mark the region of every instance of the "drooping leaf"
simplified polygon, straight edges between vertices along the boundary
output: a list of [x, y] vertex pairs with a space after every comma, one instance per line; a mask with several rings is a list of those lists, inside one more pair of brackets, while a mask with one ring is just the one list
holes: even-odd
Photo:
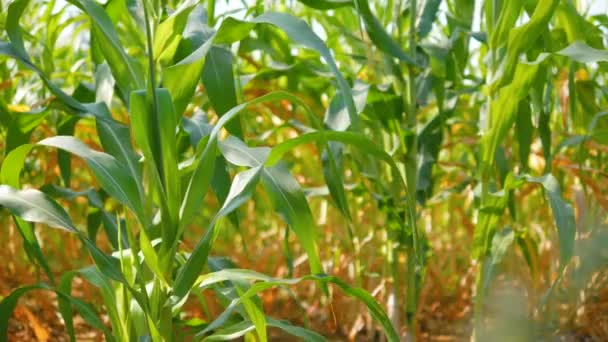
[[228, 195], [222, 207], [216, 214], [212, 220], [203, 238], [198, 242], [186, 263], [178, 272], [175, 281], [173, 289], [174, 294], [179, 298], [183, 298], [189, 291], [205, 265], [217, 230], [216, 224], [222, 218], [231, 213], [250, 198], [260, 177], [262, 167], [258, 166], [242, 172], [238, 174], [233, 181]]
[[318, 254], [318, 248], [316, 243], [317, 235], [316, 226], [310, 209], [306, 199], [298, 183], [291, 175], [284, 165], [280, 164], [266, 169], [262, 176], [262, 183], [275, 209], [287, 223], [297, 236], [308, 256], [312, 273], [324, 273]]
[[387, 54], [395, 58], [397, 58], [401, 61], [411, 65], [418, 65], [417, 61], [401, 49], [400, 44], [397, 42], [389, 35], [380, 22], [374, 15], [370, 9], [368, 1], [364, 0], [354, 0], [357, 11], [364, 23], [366, 31], [372, 41], [377, 48]]
[[515, 237], [514, 231], [510, 228], [506, 228], [495, 234], [492, 241], [491, 254], [486, 270], [484, 282], [484, 286], [485, 290], [487, 290], [491, 281], [492, 281], [496, 274], [495, 273], [497, 269], [502, 261], [508, 250], [512, 244]]
[[267, 12], [247, 22], [238, 20], [231, 18], [226, 19], [218, 30], [217, 34], [214, 40], [217, 43], [231, 43], [245, 37], [255, 26], [255, 24], [269, 24], [278, 27], [283, 31], [293, 40], [306, 47], [317, 51], [328, 65], [336, 78], [340, 92], [343, 94], [350, 119], [353, 124], [358, 123], [358, 118], [356, 114], [356, 107], [352, 95], [350, 87], [348, 83], [339, 70], [337, 65], [330, 51], [325, 44], [312, 30], [305, 21], [287, 14], [272, 12]]
[[31, 285], [18, 288], [0, 301], [0, 338], [4, 339], [8, 337], [8, 322], [21, 296], [33, 290], [51, 290], [74, 306], [84, 320], [94, 328], [103, 331], [105, 336], [108, 341], [115, 341], [111, 333], [105, 326], [91, 305], [86, 303], [81, 300], [53, 289], [48, 285], [44, 283], [38, 283], [40, 284]]
[[392, 342], [400, 340], [384, 310], [368, 292], [362, 289], [352, 287], [336, 277], [325, 275], [310, 275], [299, 278], [285, 279], [274, 278], [253, 271], [242, 269], [225, 269], [220, 271], [209, 273], [200, 277], [198, 285], [202, 288], [224, 281], [244, 281], [255, 282], [240, 298], [253, 296], [262, 291], [276, 286], [285, 285], [294, 285], [307, 280], [313, 280], [325, 283], [329, 283], [337, 285], [347, 296], [354, 297], [362, 301], [367, 307], [372, 317], [381, 325], [388, 340]]
[[15, 215], [26, 221], [31, 222], [43, 223], [53, 227], [63, 229], [72, 232], [77, 232], [76, 228], [67, 214], [58, 204], [45, 194], [35, 189], [18, 190], [6, 185], [0, 185], [0, 204], [8, 209]]
[[576, 230], [574, 211], [571, 205], [566, 202], [562, 199], [561, 192], [557, 179], [549, 173], [539, 177], [525, 177], [526, 181], [534, 183], [541, 184], [545, 190], [545, 194], [548, 196], [555, 222], [557, 227], [559, 239], [560, 261], [560, 266], [563, 271], [573, 254]]
[[67, 151], [84, 159], [87, 163], [105, 191], [122, 203], [128, 206], [139, 217], [143, 217], [143, 209], [136, 182], [126, 170], [124, 166], [113, 157], [102, 152], [96, 151], [91, 149], [79, 140], [70, 136], [55, 136], [43, 140], [37, 143], [42, 146], [55, 147]]
[[585, 42], [577, 41], [567, 47], [557, 52], [557, 54], [561, 55], [566, 56], [575, 61], [583, 63], [608, 62], [608, 50], [602, 50], [593, 48], [584, 43]]
[[143, 88], [143, 84], [145, 79], [143, 75], [143, 68], [136, 59], [129, 56], [123, 48], [113, 24], [103, 7], [94, 1], [90, 0], [69, 0], [69, 2], [75, 5], [88, 15], [91, 20], [91, 32], [98, 44], [103, 47], [101, 50], [111, 70], [113, 75], [116, 79], [117, 85], [123, 96], [127, 96], [134, 90]]

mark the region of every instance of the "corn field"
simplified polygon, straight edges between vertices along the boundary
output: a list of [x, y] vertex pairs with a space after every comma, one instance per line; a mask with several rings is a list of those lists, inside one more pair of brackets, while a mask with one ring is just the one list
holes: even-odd
[[0, 261], [0, 341], [468, 341], [606, 341], [608, 335], [608, 162], [608, 5], [604, 0], [218, 0], [0, 0]]

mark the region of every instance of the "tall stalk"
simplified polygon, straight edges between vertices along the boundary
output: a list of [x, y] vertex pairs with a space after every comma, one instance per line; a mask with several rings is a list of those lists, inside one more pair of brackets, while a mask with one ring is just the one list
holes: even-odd
[[[164, 341], [173, 341], [172, 315], [171, 308], [165, 304], [169, 296], [168, 290], [162, 283], [159, 278], [154, 278], [153, 287], [151, 297], [151, 315], [153, 320], [159, 324], [159, 331]], [[161, 233], [166, 243], [162, 244], [160, 252], [161, 260], [161, 269], [167, 279], [171, 282], [172, 272], [172, 262], [175, 249], [171, 239], [172, 232], [177, 223], [177, 213], [171, 213], [168, 206], [161, 202]], [[154, 59], [153, 40], [152, 32], [153, 28], [150, 16], [150, 4], [147, 0], [142, 0], [146, 30], [147, 51], [149, 74], [149, 81], [147, 89], [147, 96], [151, 101], [151, 109], [154, 118], [159, 118], [161, 114], [159, 108], [159, 103], [156, 91], [156, 67]], [[174, 197], [167, 193], [172, 190], [167, 187], [163, 165], [162, 149], [156, 150], [162, 154], [156, 157], [161, 161], [159, 171], [159, 175], [162, 185], [160, 190], [161, 196], [168, 200]], [[151, 128], [160, 136], [160, 129], [158, 120], [154, 120], [154, 127]]]
[[[407, 248], [407, 283], [406, 306], [406, 317], [408, 326], [413, 340], [415, 339], [415, 314], [417, 310], [417, 302], [418, 298], [417, 284], [418, 274], [420, 270], [420, 261], [418, 257], [419, 248], [418, 239], [416, 207], [417, 165], [417, 133], [416, 128], [417, 124], [416, 111], [416, 79], [415, 70], [413, 65], [408, 65], [408, 103], [406, 127], [411, 131], [406, 138], [405, 173], [408, 190], [407, 197], [407, 210], [406, 221], [409, 217], [409, 224], [412, 234], [412, 246]], [[408, 47], [412, 56], [412, 60], [416, 60], [417, 39], [416, 32], [416, 24], [417, 0], [410, 0], [410, 23], [408, 37]]]
[[[485, 293], [484, 280], [486, 276], [488, 267], [488, 257], [483, 255], [479, 263], [475, 283], [474, 318], [474, 327], [472, 341], [479, 341], [483, 327], [483, 319], [484, 313], [483, 307], [485, 299]], [[484, 166], [479, 173], [481, 192], [478, 214], [488, 203], [490, 175]], [[490, 59], [486, 75], [486, 84], [491, 84], [496, 70], [496, 52], [492, 47], [488, 45], [488, 52]], [[485, 5], [490, 6], [489, 13], [486, 17], [486, 29], [489, 31], [493, 26], [498, 16], [496, 0], [492, 0]], [[492, 125], [492, 105], [493, 93], [489, 92], [486, 99], [486, 119], [485, 126], [482, 128], [483, 132], [488, 132]]]

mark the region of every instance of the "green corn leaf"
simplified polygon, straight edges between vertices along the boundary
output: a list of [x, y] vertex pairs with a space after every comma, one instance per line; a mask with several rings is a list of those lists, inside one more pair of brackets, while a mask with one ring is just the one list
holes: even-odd
[[270, 317], [266, 317], [267, 324], [268, 326], [278, 328], [288, 333], [293, 336], [298, 337], [305, 341], [318, 342], [322, 342], [327, 340], [322, 336], [313, 331], [297, 326], [293, 325], [288, 321], [284, 320], [280, 320], [274, 319]]
[[423, 11], [418, 23], [417, 29], [418, 31], [418, 37], [421, 39], [425, 38], [432, 30], [432, 26], [436, 19], [439, 12], [439, 8], [441, 4], [442, 0], [426, 0]]
[[490, 47], [494, 50], [506, 44], [508, 40], [509, 33], [514, 27], [523, 7], [523, 0], [511, 0], [504, 3], [503, 8], [501, 8], [497, 23], [493, 29], [490, 36]]
[[326, 148], [322, 156], [323, 171], [328, 190], [336, 205], [347, 220], [351, 221], [352, 219], [346, 195], [342, 173], [343, 172], [342, 165], [342, 145], [335, 143], [329, 143]]
[[492, 123], [491, 128], [482, 136], [482, 146], [481, 173], [486, 176], [494, 162], [497, 147], [501, 143], [516, 120], [520, 102], [526, 98], [531, 87], [535, 79], [540, 65], [547, 56], [542, 54], [535, 62], [529, 63], [521, 63], [517, 66], [517, 70], [513, 79], [512, 83], [500, 89], [498, 96], [491, 104], [491, 116]]
[[[76, 342], [75, 331], [73, 321], [73, 310], [70, 301], [60, 296], [57, 298], [58, 302], [58, 310], [61, 315], [67, 332], [71, 342]], [[77, 273], [73, 272], [63, 274], [58, 285], [58, 290], [68, 295], [71, 295], [72, 286], [72, 282], [73, 276]]]
[[7, 185], [0, 185], [0, 205], [9, 209], [12, 213], [25, 221], [39, 223], [43, 223], [51, 227], [62, 229], [77, 234], [88, 249], [96, 264], [105, 275], [115, 280], [124, 282], [124, 278], [120, 272], [119, 265], [117, 260], [104, 254], [89, 240], [80, 233], [74, 225], [66, 212], [53, 200], [47, 195], [35, 189], [17, 190]]
[[509, 249], [512, 244], [515, 237], [514, 231], [510, 228], [506, 228], [495, 234], [492, 240], [491, 254], [483, 282], [483, 287], [485, 292], [487, 290], [491, 282], [495, 276], [495, 272], [504, 258]]
[[[180, 182], [178, 172], [178, 159], [176, 130], [178, 121], [176, 116], [169, 92], [165, 89], [156, 89], [160, 116], [156, 120], [160, 135], [155, 138], [160, 141], [161, 147], [162, 168], [164, 177], [163, 182], [170, 217], [171, 223], [177, 226], [181, 196]], [[174, 236], [175, 232], [170, 232], [170, 236]]]
[[575, 61], [583, 63], [608, 62], [608, 50], [602, 49], [595, 49], [580, 41], [576, 41], [567, 47], [557, 52], [557, 54], [561, 55], [566, 56]]
[[395, 41], [386, 31], [380, 22], [373, 14], [370, 9], [368, 1], [364, 0], [354, 0], [357, 11], [364, 23], [366, 31], [374, 44], [381, 51], [410, 65], [417, 65], [418, 63], [409, 55], [402, 50], [398, 42]]
[[[70, 186], [72, 172], [71, 165], [71, 156], [68, 152], [62, 151], [58, 151], [58, 162], [63, 183], [66, 187]], [[58, 135], [74, 135], [75, 125], [79, 121], [80, 117], [74, 116], [70, 116], [62, 121], [57, 129]]]
[[[232, 67], [233, 63], [233, 57], [230, 51], [221, 47], [213, 46], [209, 51], [206, 57], [202, 77], [202, 81], [208, 94], [210, 102], [217, 114], [221, 116], [237, 105], [237, 94], [234, 82], [230, 81], [234, 79]], [[239, 119], [227, 124], [226, 128], [230, 133], [238, 137], [242, 137], [242, 129]]]
[[[131, 93], [130, 98], [131, 112], [131, 128], [135, 141], [142, 151], [146, 162], [149, 166], [153, 183], [157, 189], [164, 192], [163, 161], [162, 141], [159, 139], [160, 135], [160, 118], [156, 118], [156, 111], [152, 110], [151, 103], [145, 90], [138, 90]], [[157, 92], [156, 96], [160, 96], [159, 92]], [[175, 129], [176, 126], [171, 126]]]
[[262, 183], [275, 209], [295, 233], [307, 254], [309, 258], [309, 264], [313, 273], [324, 273], [318, 254], [318, 248], [316, 243], [317, 235], [316, 226], [308, 203], [298, 183], [289, 172], [285, 165], [279, 164], [272, 167], [266, 168], [262, 176]]
[[61, 292], [52, 288], [43, 282], [38, 284], [21, 287], [15, 290], [9, 295], [0, 301], [0, 338], [7, 338], [8, 328], [8, 322], [21, 296], [31, 291], [38, 290], [45, 290], [52, 291], [75, 307], [80, 314], [84, 321], [96, 329], [103, 331], [105, 336], [108, 341], [114, 341], [112, 334], [105, 326], [91, 305], [69, 295]]
[[297, 0], [300, 2], [309, 7], [316, 9], [322, 10], [326, 10], [349, 6], [352, 6], [353, 3], [352, 0]]
[[[38, 263], [43, 269], [51, 281], [54, 282], [54, 277], [48, 264], [47, 259], [43, 254], [39, 243], [35, 234], [33, 225], [16, 215], [12, 215], [19, 232], [22, 237], [28, 258]], [[22, 145], [13, 150], [7, 155], [2, 164], [0, 171], [0, 183], [13, 188], [20, 188], [20, 175], [22, 166], [27, 155], [31, 149], [31, 145]]]
[[349, 84], [340, 72], [336, 63], [330, 51], [325, 44], [311, 29], [305, 21], [287, 14], [272, 12], [267, 12], [247, 22], [238, 20], [231, 18], [226, 19], [218, 30], [214, 42], [219, 43], [230, 43], [243, 39], [255, 26], [255, 24], [269, 24], [278, 27], [288, 35], [291, 39], [308, 48], [316, 50], [328, 65], [336, 78], [340, 92], [343, 94], [350, 119], [353, 124], [357, 123], [359, 120], [356, 114], [356, 107], [354, 102]]
[[361, 151], [388, 164], [395, 175], [395, 179], [398, 184], [398, 188], [407, 192], [407, 188], [403, 179], [400, 175], [399, 169], [393, 158], [389, 155], [372, 141], [362, 135], [352, 132], [320, 131], [313, 131], [315, 132], [306, 133], [295, 138], [290, 139], [273, 147], [265, 163], [268, 167], [274, 165], [281, 160], [283, 155], [299, 145], [315, 142], [322, 142], [326, 143], [330, 141], [340, 142], [347, 145], [351, 145]]
[[299, 278], [285, 279], [273, 278], [253, 271], [242, 269], [226, 269], [215, 272], [209, 273], [200, 277], [197, 285], [204, 288], [217, 283], [225, 281], [247, 281], [255, 283], [233, 303], [229, 306], [235, 306], [242, 298], [254, 296], [261, 291], [277, 286], [284, 285], [294, 285], [307, 280], [313, 280], [325, 283], [329, 283], [337, 285], [347, 296], [356, 298], [364, 303], [367, 307], [373, 319], [381, 325], [389, 341], [398, 341], [400, 340], [389, 319], [382, 308], [369, 293], [362, 289], [352, 287], [336, 277], [325, 275], [310, 275]]
[[209, 38], [200, 46], [189, 55], [175, 64], [163, 70], [163, 86], [167, 88], [173, 100], [175, 111], [179, 116], [183, 113], [191, 99], [202, 73], [204, 64], [204, 58], [212, 46], [213, 39]]
[[548, 174], [538, 177], [534, 177], [527, 175], [517, 177], [509, 174], [505, 182], [503, 191], [496, 194], [491, 194], [487, 197], [486, 204], [481, 208], [478, 227], [476, 227], [474, 238], [474, 248], [473, 255], [479, 258], [489, 255], [491, 251], [491, 242], [494, 235], [496, 225], [506, 206], [509, 197], [503, 194], [519, 187], [526, 182], [538, 184], [542, 185], [549, 199], [557, 229], [560, 243], [560, 267], [563, 270], [573, 255], [576, 228], [573, 207], [562, 199], [559, 184], [553, 175]]
[[[137, 187], [136, 181], [126, 172], [124, 167], [117, 160], [111, 156], [102, 152], [95, 151], [91, 149], [79, 140], [70, 136], [58, 136], [45, 139], [36, 144], [40, 146], [55, 147], [67, 151], [84, 159], [87, 163], [104, 189], [117, 200], [131, 208], [139, 218], [143, 217], [142, 206]], [[35, 145], [28, 144], [23, 145], [9, 153], [2, 166], [0, 179], [6, 184], [17, 186], [19, 183], [19, 176], [23, 167], [25, 159], [27, 155]]]
[[251, 321], [247, 320], [246, 321], [242, 321], [222, 329], [215, 333], [209, 336], [205, 337], [202, 341], [208, 342], [213, 341], [227, 341], [236, 339], [243, 336], [249, 332], [255, 329], [254, 325]]
[[29, 222], [43, 223], [55, 228], [59, 228], [72, 232], [78, 232], [68, 215], [60, 206], [47, 195], [35, 189], [18, 190], [6, 185], [0, 185], [0, 204], [8, 209], [15, 215]]
[[16, 216], [13, 216], [15, 224], [23, 240], [24, 247], [29, 260], [39, 265], [43, 270], [49, 279], [51, 283], [55, 283], [55, 278], [48, 263], [47, 258], [43, 253], [34, 230], [34, 226], [26, 221]]
[[525, 176], [524, 179], [529, 182], [540, 184], [542, 185], [549, 200], [551, 206], [554, 219], [557, 227], [559, 239], [560, 261], [560, 266], [563, 271], [573, 255], [576, 230], [574, 211], [571, 205], [566, 202], [562, 199], [559, 184], [556, 178], [550, 174], [548, 174], [538, 177]]
[[125, 167], [113, 157], [105, 153], [93, 150], [76, 138], [68, 136], [57, 136], [42, 140], [37, 144], [42, 146], [55, 147], [67, 151], [84, 159], [92, 170], [103, 189], [120, 202], [128, 206], [139, 218], [143, 218], [143, 209], [136, 182], [125, 170]]
[[[276, 211], [296, 234], [304, 249], [309, 257], [309, 262], [313, 273], [324, 273], [318, 255], [318, 249], [316, 243], [316, 226], [307, 201], [298, 183], [284, 165], [279, 164], [274, 166], [264, 168], [262, 174], [262, 183]], [[230, 162], [240, 166], [258, 167], [263, 166], [268, 154], [268, 148], [251, 148], [236, 138], [224, 140], [220, 147], [223, 155]]]
[[242, 172], [236, 175], [233, 181], [228, 195], [222, 207], [214, 217], [207, 231], [202, 239], [198, 242], [190, 256], [183, 267], [179, 270], [175, 279], [173, 290], [174, 295], [181, 299], [188, 293], [206, 263], [217, 229], [216, 224], [223, 217], [229, 214], [249, 199], [252, 195], [259, 180], [262, 167], [258, 166]]
[[514, 78], [515, 71], [518, 66], [518, 61], [520, 54], [530, 48], [547, 27], [550, 20], [560, 0], [539, 0], [533, 13], [529, 21], [525, 24], [519, 27], [510, 30], [507, 46], [507, 53], [504, 64], [504, 70], [500, 79], [493, 86], [493, 88], [507, 84]]
[[50, 111], [45, 108], [38, 111], [27, 113], [14, 113], [13, 118], [7, 130], [8, 130], [6, 138], [5, 155], [7, 154], [15, 148], [21, 145], [29, 143], [29, 139], [34, 129], [39, 126], [42, 121], [46, 118]]
[[[332, 130], [337, 131], [343, 131], [347, 130], [351, 123], [346, 101], [341, 92], [338, 92], [332, 99], [324, 119], [324, 124]], [[357, 81], [351, 91], [357, 113], [358, 115], [364, 110], [367, 100], [370, 87], [369, 85], [363, 82]]]
[[[216, 157], [214, 174], [213, 174], [211, 182], [211, 186], [219, 202], [220, 203], [224, 203], [229, 193], [230, 187], [230, 176], [227, 169], [227, 165], [225, 159], [221, 156]], [[237, 213], [231, 213], [228, 217], [232, 223], [235, 227], [239, 227], [239, 218]]]
[[211, 182], [215, 167], [217, 144], [216, 140], [210, 138], [199, 158], [195, 161], [196, 165], [195, 169], [191, 177], [184, 195], [180, 212], [180, 217], [181, 221], [180, 225], [185, 226], [192, 220], [199, 209], [209, 188]]
[[516, 120], [516, 133], [519, 149], [520, 163], [524, 172], [528, 170], [528, 161], [532, 143], [534, 126], [533, 128], [532, 122], [530, 104], [528, 101], [522, 101], [519, 107]]
[[181, 224], [181, 229], [191, 221], [199, 208], [209, 187], [213, 175], [214, 165], [216, 159], [217, 143], [218, 135], [221, 129], [229, 122], [242, 112], [246, 107], [267, 101], [279, 100], [283, 99], [300, 101], [296, 97], [284, 92], [273, 92], [241, 104], [233, 108], [222, 116], [209, 134], [209, 138], [204, 147], [200, 155], [195, 161], [194, 171], [189, 181], [182, 203], [180, 212]]
[[[258, 297], [253, 295], [253, 298], [245, 297], [240, 297], [243, 299], [241, 301], [246, 313], [246, 315], [251, 321], [255, 327], [256, 334], [261, 342], [268, 342], [267, 331], [267, 325], [266, 318], [263, 311], [261, 303], [254, 301]], [[242, 289], [237, 285], [235, 288], [239, 296], [242, 296], [243, 292], [249, 287]]]
[[123, 48], [113, 24], [105, 9], [93, 0], [69, 0], [69, 2], [75, 5], [88, 15], [91, 20], [91, 34], [99, 45], [104, 47], [101, 50], [116, 80], [118, 88], [120, 89], [123, 96], [130, 94], [130, 92], [136, 89], [140, 89], [144, 87], [144, 77], [143, 68], [139, 62], [128, 55]]
[[131, 143], [131, 133], [129, 127], [110, 118], [101, 117], [97, 117], [95, 121], [99, 138], [105, 152], [113, 156], [120, 163], [125, 166], [125, 170], [129, 173], [131, 178], [135, 180], [138, 190], [139, 196], [143, 198], [143, 188], [140, 181], [142, 178], [142, 168], [139, 162], [140, 156], [135, 152]]
[[506, 189], [500, 192], [487, 194], [487, 195], [479, 211], [478, 222], [475, 228], [473, 239], [473, 245], [472, 256], [478, 260], [485, 260], [490, 254], [492, 241], [498, 223], [507, 205], [509, 192]]
[[217, 212], [215, 220], [225, 216], [236, 209], [247, 201], [251, 197], [260, 178], [260, 174], [262, 173], [262, 166], [257, 166], [236, 175], [233, 181], [225, 201], [220, 210]]
[[[67, 272], [63, 274], [57, 288], [58, 291], [67, 295], [65, 296], [58, 296], [58, 309], [64, 321], [65, 326], [71, 341], [75, 341], [75, 337], [73, 323], [73, 306], [71, 300], [66, 296], [71, 296], [73, 279], [76, 276], [80, 276], [99, 289], [104, 300], [104, 303], [110, 304], [116, 304], [116, 299], [115, 292], [109, 279], [97, 270], [93, 265], [79, 270]], [[104, 309], [107, 314], [112, 325], [113, 331], [112, 335], [116, 337], [128, 335], [124, 332], [123, 324], [119, 324], [120, 320], [117, 305], [106, 305]]]
[[[268, 326], [280, 329], [295, 337], [298, 337], [304, 341], [321, 342], [327, 341], [324, 337], [310, 330], [297, 326], [293, 325], [289, 322], [284, 320], [277, 320], [266, 316], [267, 324]], [[213, 334], [204, 338], [203, 341], [222, 341], [233, 340], [244, 335], [249, 332], [255, 329], [254, 325], [250, 320], [245, 320], [234, 324], [226, 328], [224, 328]]]
[[222, 154], [228, 162], [238, 166], [255, 167], [265, 164], [271, 149], [267, 147], [249, 147], [242, 141], [235, 137], [229, 136], [219, 145]]
[[190, 0], [181, 3], [179, 7], [167, 18], [158, 26], [154, 35], [153, 49], [154, 53], [154, 59], [160, 61], [163, 65], [172, 60], [179, 46], [182, 37], [182, 33], [187, 23], [189, 15], [195, 7], [195, 2]]

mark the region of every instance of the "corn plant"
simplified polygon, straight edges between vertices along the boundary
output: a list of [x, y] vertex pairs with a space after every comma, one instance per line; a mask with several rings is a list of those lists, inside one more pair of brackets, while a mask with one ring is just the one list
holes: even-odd
[[[93, 328], [103, 331], [107, 340], [129, 341], [143, 338], [158, 341], [182, 340], [188, 336], [198, 339], [224, 340], [253, 333], [262, 341], [268, 340], [267, 327], [275, 327], [306, 340], [324, 340], [317, 333], [265, 315], [257, 294], [267, 288], [313, 280], [328, 294], [327, 284], [335, 284], [348, 295], [360, 299], [383, 328], [389, 340], [399, 339], [384, 311], [369, 293], [324, 273], [319, 256], [313, 215], [299, 185], [281, 158], [297, 146], [311, 143], [328, 152], [332, 187], [343, 187], [329, 147], [332, 142], [352, 147], [385, 162], [395, 175], [395, 188], [405, 190], [406, 186], [392, 157], [364, 136], [351, 132], [325, 130], [308, 106], [297, 97], [285, 92], [273, 92], [238, 104], [228, 45], [247, 38], [252, 30], [271, 26], [283, 31], [291, 40], [318, 52], [327, 65], [345, 102], [349, 119], [355, 124], [358, 119], [350, 88], [325, 45], [302, 20], [282, 13], [267, 12], [248, 20], [224, 18], [215, 30], [206, 25], [215, 23], [212, 1], [208, 12], [195, 2], [185, 1], [170, 11], [156, 2], [132, 3], [129, 9], [124, 2], [114, 2], [103, 7], [92, 0], [68, 1], [86, 15], [89, 29], [91, 58], [95, 66], [94, 102], [84, 100], [76, 93], [69, 95], [50, 79], [44, 71], [32, 61], [19, 20], [27, 11], [29, 0], [17, 0], [8, 5], [6, 23], [7, 41], [0, 42], [0, 52], [37, 75], [53, 97], [51, 104], [70, 120], [94, 121], [102, 151], [93, 149], [69, 133], [50, 137], [29, 145], [27, 133], [7, 153], [1, 167], [0, 204], [11, 212], [32, 259], [43, 267], [50, 281], [18, 288], [0, 302], [0, 335], [6, 336], [8, 320], [20, 296], [32, 290], [47, 290], [57, 293], [59, 309], [70, 337], [74, 341], [73, 312], [74, 308]], [[276, 211], [295, 233], [308, 257], [311, 275], [295, 279], [277, 279], [247, 270], [234, 268], [209, 256], [214, 241], [225, 222], [255, 191], [259, 182], [264, 188]], [[261, 103], [286, 99], [302, 110], [310, 121], [306, 133], [272, 147], [251, 147], [245, 144], [242, 125], [237, 119], [247, 108]], [[99, 187], [77, 192], [70, 188], [70, 158], [64, 158], [60, 164], [64, 186], [45, 184], [43, 190], [21, 189], [20, 173], [32, 149], [60, 149], [85, 161]], [[95, 265], [64, 274], [57, 282], [49, 270], [33, 232], [36, 223], [65, 230], [77, 236], [92, 258]], [[189, 295], [208, 288], [214, 289], [226, 310], [213, 321], [193, 325], [180, 319], [181, 310]], [[67, 200], [83, 196], [94, 209], [113, 248], [112, 254], [105, 254], [96, 244], [97, 225], [91, 224], [87, 232], [82, 231], [53, 197]], [[180, 248], [183, 235], [204, 205], [205, 196], [211, 188], [222, 205], [209, 221], [205, 232], [191, 252]], [[100, 290], [111, 327], [106, 327], [91, 305], [71, 295], [73, 277], [82, 277]], [[201, 79], [219, 120], [212, 125], [200, 114], [190, 117], [183, 116]], [[128, 109], [128, 124], [116, 120], [110, 109], [117, 98]], [[123, 47], [122, 40], [129, 38], [137, 54], [130, 54]], [[120, 37], [118, 25], [132, 31], [128, 37]], [[230, 182], [228, 165], [239, 170]], [[29, 134], [31, 129], [16, 127]]]
[[[513, 233], [511, 229], [500, 230], [500, 219], [506, 208], [515, 218], [514, 190], [527, 183], [540, 184], [548, 198], [559, 237], [559, 275], [555, 282], [560, 280], [572, 256], [576, 231], [573, 207], [563, 200], [558, 179], [552, 175], [550, 116], [552, 109], [547, 106], [551, 93], [550, 66], [562, 62], [560, 55], [568, 57], [574, 62], [582, 60], [581, 55], [590, 56], [583, 62], [600, 61], [602, 57], [587, 55], [594, 49], [576, 39], [581, 39], [600, 47], [599, 32], [588, 26], [580, 37], [566, 37], [565, 41], [550, 36], [560, 31], [566, 17], [569, 26], [574, 22], [585, 22], [571, 3], [547, 0], [533, 3], [513, 2], [499, 4], [491, 1], [484, 2], [484, 17], [487, 34], [487, 50], [485, 57], [488, 62], [486, 73], [487, 100], [484, 111], [480, 116], [482, 135], [479, 153], [479, 179], [480, 183], [478, 219], [474, 239], [474, 255], [479, 262], [476, 288], [475, 311], [475, 339], [484, 339], [484, 301], [489, 282], [496, 266], [513, 240]], [[540, 176], [529, 176], [528, 159], [533, 128], [530, 115], [533, 111], [538, 113], [539, 134], [546, 160], [545, 169]], [[500, 147], [514, 124], [517, 128], [517, 142], [519, 146], [522, 166], [517, 173], [502, 162], [504, 150]], [[542, 308], [555, 285], [554, 283], [538, 305]], [[530, 17], [523, 24], [517, 25], [523, 12]], [[560, 20], [556, 24], [551, 21], [555, 16]]]
[[[278, 328], [306, 340], [320, 340], [321, 335], [264, 314], [258, 292], [273, 287], [312, 281], [326, 297], [331, 283], [362, 302], [391, 340], [420, 338], [419, 314], [425, 308], [425, 281], [442, 251], [436, 241], [461, 246], [467, 256], [448, 255], [475, 269], [472, 328], [474, 341], [497, 338], [492, 332], [491, 293], [502, 264], [518, 262], [506, 257], [517, 248], [528, 267], [517, 267], [534, 279], [547, 278], [541, 293], [529, 292], [529, 317], [543, 317], [562, 282], [577, 265], [569, 261], [577, 255], [575, 211], [561, 193], [571, 194], [573, 184], [602, 201], [599, 187], [606, 143], [606, 32], [608, 21], [605, 16], [585, 16], [580, 1], [412, 0], [369, 1], [353, 0], [245, 1], [223, 14], [216, 1], [109, 1], [103, 6], [92, 0], [72, 0], [57, 12], [58, 3], [17, 0], [1, 6], [0, 77], [16, 84], [0, 83], [0, 130], [6, 134], [0, 177], [0, 205], [11, 213], [27, 256], [48, 280], [17, 289], [0, 302], [0, 334], [6, 335], [7, 322], [20, 296], [33, 289], [55, 291], [68, 334], [74, 339], [73, 309], [109, 339], [126, 340], [234, 339], [243, 336], [268, 340], [267, 327]], [[255, 201], [256, 214], [263, 216], [268, 208], [283, 220], [285, 261], [291, 278], [294, 264], [288, 241], [293, 232], [305, 255], [311, 275], [281, 280], [242, 268], [212, 253], [217, 240], [237, 241], [226, 229], [240, 226], [239, 206]], [[95, 263], [56, 279], [36, 235], [36, 224], [63, 229], [77, 235]], [[324, 240], [342, 246], [333, 255], [346, 254], [357, 288], [328, 274], [313, 202], [332, 203], [339, 224], [330, 226]], [[185, 320], [184, 304], [210, 288], [225, 310], [207, 323]], [[71, 295], [73, 277], [81, 277], [100, 289], [111, 326], [107, 329], [92, 306]], [[539, 268], [540, 243], [556, 239], [558, 256], [547, 270]], [[56, 149], [59, 180], [47, 181], [41, 165], [52, 164], [45, 154]], [[362, 288], [374, 283], [377, 272], [382, 276], [380, 295], [387, 312]], [[323, 186], [307, 189], [292, 173], [316, 176], [317, 169]], [[71, 217], [60, 205], [84, 199], [89, 207]], [[531, 225], [547, 211], [554, 216], [540, 236]], [[198, 225], [207, 227], [193, 249], [185, 246]], [[101, 234], [109, 241], [111, 253], [95, 242]], [[94, 179], [73, 169], [85, 162]], [[380, 269], [365, 262], [369, 256], [382, 258]], [[314, 151], [301, 159], [299, 151], [311, 144]], [[92, 127], [90, 138], [74, 127]], [[71, 44], [58, 44], [68, 30]], [[312, 154], [321, 160], [304, 161]], [[336, 242], [343, 230], [346, 240]], [[287, 127], [292, 134], [277, 134]]]

